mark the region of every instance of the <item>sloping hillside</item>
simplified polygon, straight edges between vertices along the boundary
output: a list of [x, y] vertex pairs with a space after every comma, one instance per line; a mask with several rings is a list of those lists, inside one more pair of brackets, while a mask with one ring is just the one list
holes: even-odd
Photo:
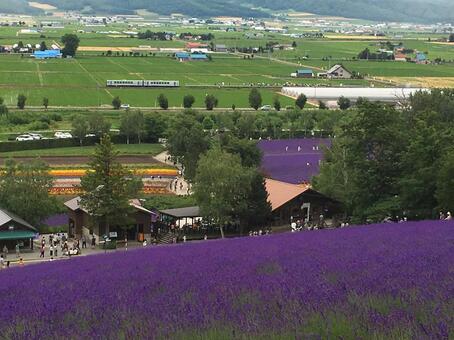
[[[202, 0], [131, 0], [127, 1], [121, 0], [83, 0], [79, 1], [67, 0], [42, 0], [64, 10], [82, 10], [88, 13], [102, 12], [107, 13], [130, 13], [138, 9], [145, 9], [162, 14], [181, 13], [192, 16], [200, 16], [204, 17], [221, 15], [265, 17], [270, 15], [271, 10], [286, 10], [290, 9], [324, 15], [340, 16], [352, 18], [358, 18], [382, 21], [436, 22], [453, 22], [454, 4], [448, 0], [427, 1], [423, 0], [318, 0], [284, 0], [280, 1], [268, 0], [212, 0], [208, 3]], [[16, 12], [30, 10], [25, 0], [2, 0], [0, 4], [0, 11], [9, 11]], [[263, 8], [268, 10], [257, 9], [253, 8]]]

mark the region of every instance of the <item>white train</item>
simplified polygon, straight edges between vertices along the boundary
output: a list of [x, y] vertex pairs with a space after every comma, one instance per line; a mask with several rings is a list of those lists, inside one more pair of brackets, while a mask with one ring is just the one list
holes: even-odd
[[178, 87], [180, 86], [179, 81], [154, 80], [107, 80], [106, 84], [108, 88], [109, 87]]

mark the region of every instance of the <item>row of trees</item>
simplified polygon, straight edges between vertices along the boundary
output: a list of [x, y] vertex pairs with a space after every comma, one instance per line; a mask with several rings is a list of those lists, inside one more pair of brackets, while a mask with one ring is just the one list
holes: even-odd
[[344, 203], [347, 214], [353, 216], [356, 221], [379, 220], [387, 216], [405, 215], [411, 218], [420, 218], [434, 217], [439, 209], [454, 210], [454, 91], [450, 89], [434, 90], [429, 93], [419, 93], [409, 98], [408, 106], [403, 110], [398, 110], [391, 106], [381, 103], [373, 103], [363, 100], [359, 102], [357, 110], [348, 111], [336, 124], [333, 145], [321, 167], [321, 172], [315, 181], [315, 187], [326, 194], [339, 200]]

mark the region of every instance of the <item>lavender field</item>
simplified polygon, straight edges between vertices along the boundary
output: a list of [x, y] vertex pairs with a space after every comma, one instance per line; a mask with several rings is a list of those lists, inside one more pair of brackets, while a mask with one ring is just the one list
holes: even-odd
[[449, 339], [454, 337], [454, 222], [436, 221], [375, 225], [334, 230], [291, 233], [165, 246], [74, 259], [0, 271], [0, 339], [193, 339], [319, 339]]

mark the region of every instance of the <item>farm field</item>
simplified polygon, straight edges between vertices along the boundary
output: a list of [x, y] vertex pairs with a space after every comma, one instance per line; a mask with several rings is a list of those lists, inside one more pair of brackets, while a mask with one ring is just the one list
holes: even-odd
[[[263, 59], [245, 60], [237, 57], [215, 56], [212, 62], [195, 62], [181, 63], [169, 57], [104, 57], [90, 55], [71, 60], [57, 60], [37, 61], [33, 59], [16, 56], [0, 56], [0, 96], [4, 98], [6, 104], [14, 106], [19, 92], [24, 94], [28, 97], [27, 105], [40, 106], [44, 97], [48, 97], [52, 106], [72, 106], [76, 107], [110, 105], [113, 97], [119, 95], [123, 102], [138, 107], [156, 107], [156, 97], [161, 93], [166, 93], [171, 107], [181, 107], [183, 95], [191, 94], [196, 98], [195, 107], [204, 107], [204, 99], [207, 94], [215, 94], [219, 100], [219, 107], [229, 108], [234, 104], [238, 107], [248, 107], [249, 88], [235, 89], [220, 86], [222, 84], [248, 87], [252, 84], [270, 84], [277, 87], [273, 89], [261, 89], [264, 104], [271, 104], [273, 98], [279, 90], [281, 85], [289, 81], [293, 82], [313, 84], [318, 80], [296, 80], [290, 77], [290, 73], [295, 71], [297, 67]], [[182, 87], [174, 89], [106, 88], [105, 84], [108, 79], [134, 79], [179, 80]], [[361, 80], [344, 81], [332, 80], [323, 80], [322, 84], [334, 86], [344, 83], [355, 85], [363, 85], [369, 82]], [[282, 105], [290, 105], [293, 101], [281, 96]]]
[[[121, 339], [125, 338], [220, 339], [309, 339], [317, 336], [324, 339], [405, 339], [428, 338], [450, 339], [454, 333], [452, 289], [454, 284], [452, 256], [453, 221], [425, 221], [350, 227], [338, 230], [327, 230], [186, 243], [76, 258], [0, 271], [1, 288], [0, 304], [8, 307], [0, 310], [0, 338], [100, 338]], [[69, 296], [78, 296], [70, 303], [62, 303]]]
[[[95, 147], [93, 146], [85, 146], [81, 147], [74, 147], [54, 148], [48, 149], [28, 150], [9, 152], [0, 152], [0, 158], [13, 157], [34, 157], [57, 156], [89, 156], [94, 153]], [[129, 155], [133, 156], [138, 155], [149, 155], [153, 156], [158, 154], [164, 150], [164, 147], [160, 144], [148, 144], [145, 143], [141, 144], [119, 144], [115, 146], [116, 151], [118, 151], [119, 155]]]

